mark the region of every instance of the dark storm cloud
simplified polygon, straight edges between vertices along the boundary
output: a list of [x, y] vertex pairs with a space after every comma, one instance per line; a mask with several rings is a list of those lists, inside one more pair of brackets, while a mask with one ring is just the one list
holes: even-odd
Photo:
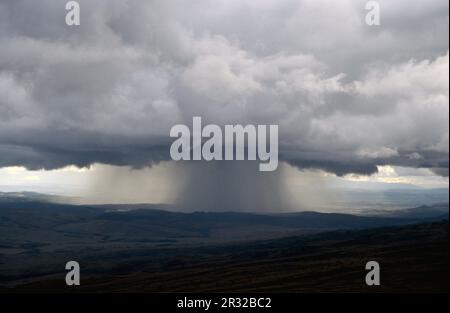
[[43, 168], [52, 169], [68, 165], [87, 166], [96, 162], [119, 165], [146, 166], [168, 158], [169, 129], [178, 122], [190, 125], [193, 115], [199, 115], [210, 124], [280, 124], [280, 158], [302, 168], [318, 168], [341, 175], [349, 173], [372, 174], [380, 164], [430, 168], [439, 175], [448, 176], [448, 4], [445, 0], [421, 1], [381, 1], [382, 25], [373, 29], [364, 24], [364, 1], [269, 0], [253, 1], [152, 1], [80, 1], [82, 12], [81, 26], [73, 29], [64, 24], [65, 1], [41, 0], [0, 1], [0, 166], [22, 165], [32, 169]]
[[0, 167], [16, 164], [22, 165], [32, 170], [44, 169], [56, 169], [69, 165], [75, 165], [79, 167], [87, 167], [94, 163], [101, 163], [122, 166], [130, 165], [135, 168], [150, 166], [158, 162], [169, 159], [169, 152], [170, 145], [166, 137], [136, 136], [132, 138], [117, 135], [112, 138], [108, 135], [81, 131], [76, 133], [69, 131], [61, 131], [54, 133], [41, 132], [30, 134], [25, 141], [18, 137], [5, 140], [0, 147]]

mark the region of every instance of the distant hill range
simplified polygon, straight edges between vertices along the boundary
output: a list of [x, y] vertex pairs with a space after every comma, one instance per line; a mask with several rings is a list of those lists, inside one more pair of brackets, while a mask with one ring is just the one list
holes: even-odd
[[67, 243], [76, 240], [83, 239], [89, 242], [108, 242], [112, 241], [133, 242], [143, 242], [209, 240], [225, 241], [269, 238], [291, 234], [309, 233], [339, 229], [358, 229], [411, 224], [423, 221], [448, 219], [448, 204], [425, 206], [403, 210], [378, 212], [373, 216], [360, 216], [347, 214], [308, 212], [273, 214], [263, 214], [232, 212], [205, 212], [183, 213], [164, 210], [156, 208], [170, 208], [166, 205], [104, 205], [98, 206], [76, 205], [48, 202], [44, 196], [33, 194], [31, 198], [26, 194], [22, 196], [8, 194], [5, 198], [0, 195], [0, 243], [2, 247], [22, 245], [33, 246], [48, 246], [60, 242]]
[[[17, 193], [13, 194], [1, 193], [0, 198], [0, 285], [13, 284], [45, 276], [60, 275], [64, 270], [63, 266], [67, 260], [75, 259], [83, 263], [84, 272], [93, 275], [104, 275], [108, 273], [131, 273], [145, 269], [147, 271], [163, 270], [168, 267], [199, 262], [205, 257], [205, 261], [211, 259], [207, 251], [220, 251], [225, 245], [239, 255], [241, 244], [297, 236], [304, 238], [320, 233], [329, 234], [333, 231], [351, 231], [437, 222], [448, 219], [448, 204], [425, 206], [404, 210], [380, 212], [375, 216], [359, 216], [347, 214], [308, 212], [273, 214], [262, 214], [231, 212], [204, 212], [184, 213], [166, 210], [174, 208], [164, 205], [105, 205], [97, 206], [56, 203], [54, 198], [36, 194]], [[290, 241], [283, 241], [284, 248]]]

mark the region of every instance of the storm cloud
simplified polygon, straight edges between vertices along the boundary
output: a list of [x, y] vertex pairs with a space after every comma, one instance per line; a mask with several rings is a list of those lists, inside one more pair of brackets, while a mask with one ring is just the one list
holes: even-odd
[[113, 0], [81, 1], [81, 26], [72, 28], [65, 24], [65, 1], [0, 0], [0, 167], [24, 166], [30, 169], [53, 169], [71, 165], [82, 167], [97, 163], [140, 167], [149, 166], [169, 158], [170, 128], [179, 123], [190, 125], [193, 116], [202, 116], [205, 123], [226, 124], [278, 124], [280, 134], [280, 159], [300, 168], [320, 169], [339, 175], [353, 173], [369, 175], [377, 171], [377, 164], [430, 169], [439, 175], [448, 176], [449, 129], [448, 46], [448, 0], [398, 1], [381, 0], [381, 25], [373, 28], [365, 24], [365, 1], [300, 0], [134, 1]]

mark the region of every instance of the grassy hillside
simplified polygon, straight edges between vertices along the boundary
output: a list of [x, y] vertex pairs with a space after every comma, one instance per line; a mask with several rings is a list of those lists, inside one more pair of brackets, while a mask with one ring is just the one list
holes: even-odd
[[[121, 273], [106, 275], [84, 275], [81, 286], [74, 289], [64, 287], [64, 275], [55, 276], [36, 282], [22, 285], [6, 291], [13, 292], [41, 292], [60, 291], [83, 292], [328, 292], [448, 292], [448, 221], [435, 223], [354, 231], [336, 231], [307, 236], [301, 236], [249, 243], [180, 249], [174, 254], [161, 259], [161, 266], [152, 270], [145, 268], [145, 256], [141, 256], [141, 263], [134, 263], [135, 271], [127, 274]], [[364, 264], [372, 259], [378, 261], [381, 266], [381, 287], [367, 287], [364, 282], [365, 273]]]

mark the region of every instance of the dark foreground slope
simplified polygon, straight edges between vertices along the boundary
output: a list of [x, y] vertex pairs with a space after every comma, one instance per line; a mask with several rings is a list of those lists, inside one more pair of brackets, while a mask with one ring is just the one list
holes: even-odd
[[[12, 292], [49, 292], [53, 291], [90, 292], [448, 292], [449, 285], [448, 266], [449, 262], [448, 229], [448, 221], [364, 230], [337, 231], [305, 236], [301, 236], [265, 241], [179, 250], [176, 256], [161, 269], [147, 272], [137, 271], [132, 274], [84, 277], [81, 286], [74, 288], [64, 287], [64, 275], [2, 290]], [[365, 263], [371, 260], [377, 260], [381, 266], [381, 287], [369, 287], [365, 285]]]
[[357, 230], [393, 226], [399, 226], [433, 221], [448, 217], [448, 206], [436, 211], [437, 216], [424, 218], [412, 218], [407, 214], [400, 217], [383, 217], [357, 216], [346, 214], [328, 214], [313, 212], [303, 212], [292, 214], [255, 214], [231, 212], [213, 213], [182, 213], [165, 211], [143, 205], [121, 207], [101, 206], [78, 206], [35, 201], [25, 198], [18, 201], [15, 196], [0, 202], [0, 286], [10, 286], [54, 276], [64, 275], [66, 262], [73, 260], [77, 261], [82, 265], [83, 275], [102, 276], [114, 274], [128, 274], [140, 271], [153, 272], [170, 270], [175, 267], [192, 267], [203, 263], [228, 262], [235, 259], [242, 260], [253, 260], [268, 253], [281, 253], [293, 251], [303, 251], [307, 248], [302, 245], [290, 247], [285, 241], [278, 242], [270, 252], [263, 250], [266, 244], [253, 246], [250, 242], [304, 235], [308, 235], [335, 230]]

